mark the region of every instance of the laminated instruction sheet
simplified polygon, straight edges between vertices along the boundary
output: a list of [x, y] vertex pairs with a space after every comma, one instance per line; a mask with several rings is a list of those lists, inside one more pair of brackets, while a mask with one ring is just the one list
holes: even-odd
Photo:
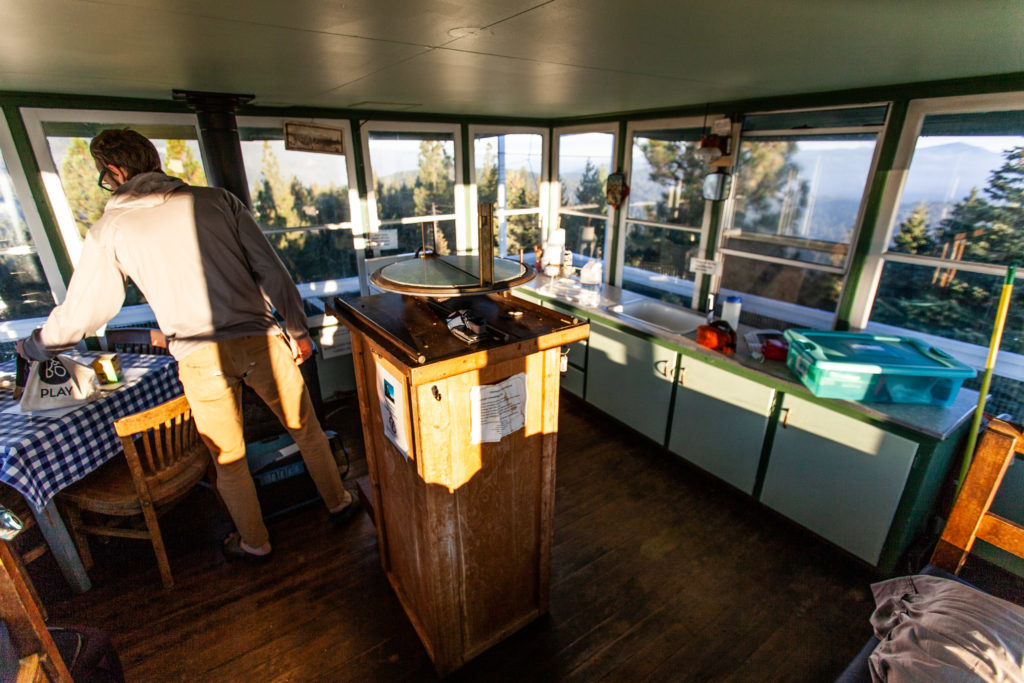
[[475, 444], [483, 442], [497, 442], [506, 436], [524, 427], [527, 396], [526, 373], [520, 373], [496, 384], [472, 387], [470, 392], [471, 412], [471, 442]]

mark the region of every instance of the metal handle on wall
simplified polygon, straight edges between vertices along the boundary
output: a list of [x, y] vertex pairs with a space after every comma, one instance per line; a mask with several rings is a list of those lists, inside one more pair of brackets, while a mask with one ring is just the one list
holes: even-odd
[[790, 415], [791, 408], [784, 408], [782, 411], [782, 418], [781, 423], [783, 427], [788, 427], [788, 419]]

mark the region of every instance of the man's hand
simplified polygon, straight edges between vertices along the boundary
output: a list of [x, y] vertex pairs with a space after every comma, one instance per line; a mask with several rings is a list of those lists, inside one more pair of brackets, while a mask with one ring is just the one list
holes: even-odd
[[294, 358], [297, 364], [301, 364], [314, 354], [314, 348], [312, 340], [308, 336], [299, 340], [289, 339], [289, 341]]
[[25, 339], [21, 339], [16, 342], [15, 347], [16, 352], [18, 356], [19, 356], [25, 360], [31, 360], [25, 354], [23, 348]]

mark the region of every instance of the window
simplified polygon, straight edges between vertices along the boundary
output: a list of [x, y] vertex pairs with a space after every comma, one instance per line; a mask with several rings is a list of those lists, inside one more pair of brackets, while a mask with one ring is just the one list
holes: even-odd
[[701, 121], [648, 122], [630, 125], [631, 153], [628, 162], [630, 192], [625, 213], [622, 288], [686, 306], [693, 306], [694, 276], [689, 270], [691, 258], [702, 255], [702, 234], [706, 205], [702, 195], [702, 185], [709, 168], [695, 153], [702, 134]]
[[[358, 198], [349, 184], [349, 155], [317, 153], [284, 149], [283, 121], [240, 117], [238, 124], [243, 160], [255, 217], [301, 290], [341, 292], [359, 290], [352, 206], [359, 207]], [[317, 121], [317, 125], [342, 128], [345, 150], [352, 149], [347, 122]]]
[[566, 237], [565, 248], [582, 257], [604, 259], [607, 228], [609, 213], [606, 201], [605, 185], [610, 170], [614, 165], [615, 133], [600, 131], [581, 131], [577, 132], [563, 132], [558, 135], [558, 176], [560, 191], [557, 227], [565, 230]]
[[495, 239], [496, 253], [502, 256], [518, 256], [520, 251], [533, 255], [535, 246], [541, 244], [541, 207], [542, 185], [546, 185], [543, 172], [545, 135], [538, 132], [479, 132], [474, 128], [471, 132], [474, 143], [474, 179], [477, 203], [495, 203], [496, 234]]
[[[839, 298], [851, 246], [858, 230], [868, 182], [875, 164], [877, 141], [888, 110], [884, 105], [844, 109], [752, 115], [745, 117], [736, 161], [731, 200], [720, 242], [720, 252], [726, 256], [720, 288], [723, 293], [746, 295], [743, 315], [763, 315], [762, 323], [784, 325], [801, 320], [816, 327], [831, 327]], [[770, 300], [787, 305], [770, 305]]]
[[[104, 129], [129, 127], [150, 139], [157, 148], [165, 172], [195, 185], [207, 185], [199, 147], [194, 117], [187, 115], [156, 114], [132, 112], [101, 112], [22, 109], [37, 160], [71, 260], [76, 264], [86, 231], [101, 217], [109, 194], [98, 187], [96, 167], [89, 152], [89, 143], [94, 136]], [[125, 303], [128, 307], [144, 303], [142, 295], [132, 283], [128, 284]], [[121, 315], [116, 322], [124, 322]]]
[[11, 176], [8, 170], [4, 157], [0, 154], [0, 321], [8, 321], [47, 315], [54, 305], [54, 300], [45, 277], [44, 272], [20, 204], [15, 195]]
[[[882, 211], [891, 228], [883, 237], [887, 242], [878, 264], [877, 288], [871, 301], [868, 329], [924, 337], [973, 367], [984, 368], [1007, 265], [1024, 266], [1024, 109], [1011, 109], [1012, 99], [985, 98], [995, 106], [985, 110], [975, 97], [951, 100], [912, 102], [895, 166], [907, 169], [902, 185]], [[987, 412], [1009, 412], [1018, 420], [1024, 413], [1024, 311], [1018, 289], [1011, 303], [1002, 338], [993, 391]]]
[[64, 296], [64, 285], [37, 214], [5, 120], [0, 116], [0, 360], [6, 360], [14, 356], [14, 342], [30, 333], [53, 308], [56, 296]]
[[426, 124], [367, 124], [365, 141], [368, 163], [368, 185], [371, 195], [371, 246], [376, 257], [415, 252], [425, 246], [439, 254], [456, 253], [467, 244], [461, 217], [457, 217], [457, 192], [462, 186], [457, 180], [461, 166], [458, 130], [457, 126], [433, 126]]

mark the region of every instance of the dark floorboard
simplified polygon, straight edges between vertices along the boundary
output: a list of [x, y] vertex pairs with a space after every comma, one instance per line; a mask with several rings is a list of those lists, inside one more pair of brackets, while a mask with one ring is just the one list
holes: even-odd
[[[574, 398], [563, 394], [560, 424], [550, 613], [501, 642], [451, 676], [452, 681], [752, 681], [832, 681], [869, 636], [871, 571], [854, 560], [754, 503], [746, 496], [688, 466]], [[145, 542], [94, 542], [93, 590], [72, 596], [48, 554], [29, 567], [54, 624], [88, 624], [108, 631], [118, 647], [130, 681], [306, 681], [436, 681], [431, 663], [381, 570], [374, 527], [364, 513], [342, 528], [333, 528], [321, 506], [309, 507], [270, 524], [275, 557], [262, 565], [225, 561], [218, 544], [231, 525], [209, 490], [198, 490], [163, 519], [176, 588], [162, 591], [150, 547]], [[366, 472], [354, 396], [333, 407], [327, 424], [341, 433], [353, 459], [348, 485]]]

